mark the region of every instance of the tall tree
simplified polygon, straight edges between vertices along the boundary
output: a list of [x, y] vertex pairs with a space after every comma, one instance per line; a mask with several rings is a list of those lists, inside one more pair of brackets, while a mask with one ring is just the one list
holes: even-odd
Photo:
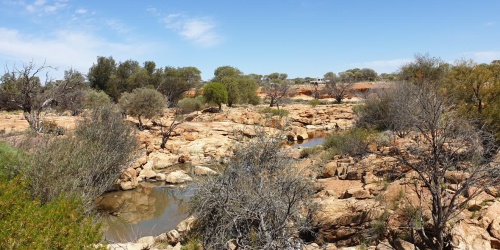
[[208, 83], [203, 86], [203, 95], [206, 101], [206, 102], [211, 103], [217, 104], [220, 112], [222, 111], [222, 104], [227, 102], [228, 100], [228, 92], [226, 88], [223, 84], [215, 82], [210, 82], [212, 83]]
[[276, 106], [279, 110], [279, 105], [282, 100], [287, 96], [290, 86], [287, 80], [288, 75], [284, 73], [279, 73], [275, 72], [264, 77], [265, 81], [263, 89], [265, 93], [267, 98], [269, 98], [270, 102], [270, 107]]
[[116, 63], [112, 56], [108, 57], [98, 56], [97, 59], [97, 64], [93, 64], [93, 65], [89, 70], [88, 76], [87, 76], [91, 86], [93, 88], [104, 91], [109, 95], [107, 91], [109, 81], [111, 77], [116, 71]]
[[221, 66], [214, 71], [214, 78], [211, 80], [214, 82], [218, 82], [224, 85], [228, 92], [228, 101], [227, 103], [229, 107], [236, 103], [258, 103], [258, 97], [256, 93], [259, 86], [255, 79], [249, 76], [245, 76], [239, 69], [229, 66]]
[[197, 86], [201, 81], [201, 72], [195, 67], [181, 67], [183, 68], [166, 67], [160, 74], [160, 79], [156, 87], [162, 94], [166, 96], [168, 102], [171, 107], [176, 105], [179, 99], [181, 99], [184, 93]]
[[139, 129], [143, 130], [143, 125], [142, 118], [150, 119], [156, 116], [161, 115], [163, 111], [166, 106], [166, 102], [164, 96], [156, 90], [147, 88], [138, 88], [130, 92], [123, 94], [119, 101], [120, 105], [126, 114], [137, 117], [139, 122]]

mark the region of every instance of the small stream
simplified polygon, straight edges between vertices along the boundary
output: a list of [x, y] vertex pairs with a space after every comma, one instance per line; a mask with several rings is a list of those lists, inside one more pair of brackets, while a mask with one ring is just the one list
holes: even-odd
[[[130, 242], [144, 236], [155, 236], [166, 232], [175, 228], [179, 222], [188, 217], [188, 202], [194, 193], [194, 184], [180, 186], [176, 185], [167, 185], [163, 182], [141, 182], [137, 188], [129, 191], [116, 191], [104, 194], [98, 203], [98, 208], [107, 213], [103, 217], [103, 225], [106, 240], [113, 242]], [[309, 134], [310, 139], [288, 143], [291, 146], [295, 148], [305, 148], [323, 144], [326, 134]], [[188, 166], [180, 165], [175, 167], [189, 171]]]
[[177, 224], [187, 217], [188, 202], [194, 191], [193, 186], [184, 186], [184, 187], [165, 185], [164, 182], [143, 182], [135, 189], [127, 191], [118, 191], [107, 193], [102, 196], [102, 200], [98, 204], [98, 208], [114, 215], [107, 215], [103, 216], [103, 225], [106, 240], [113, 242], [127, 242], [132, 241], [144, 236], [155, 236], [175, 228]]

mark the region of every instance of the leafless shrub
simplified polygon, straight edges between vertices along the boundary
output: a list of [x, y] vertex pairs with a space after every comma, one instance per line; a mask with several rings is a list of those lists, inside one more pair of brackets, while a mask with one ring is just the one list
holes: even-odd
[[290, 159], [281, 148], [281, 138], [273, 137], [266, 137], [261, 134], [237, 149], [221, 175], [210, 178], [200, 184], [191, 202], [191, 211], [197, 218], [196, 232], [201, 239], [204, 249], [227, 249], [227, 243], [230, 242], [242, 249], [297, 249], [297, 242], [300, 246], [299, 233], [309, 230], [311, 212], [313, 209], [309, 201], [312, 193], [311, 184], [306, 178], [293, 169]]

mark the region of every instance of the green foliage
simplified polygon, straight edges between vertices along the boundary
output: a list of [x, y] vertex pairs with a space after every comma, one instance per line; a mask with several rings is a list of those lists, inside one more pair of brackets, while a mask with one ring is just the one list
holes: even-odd
[[0, 208], [0, 249], [9, 249], [105, 249], [104, 247], [98, 248], [92, 246], [101, 240], [100, 225], [94, 223], [92, 218], [85, 215], [80, 202], [74, 198], [58, 197], [42, 205], [37, 199], [33, 200], [27, 188], [26, 184], [18, 178], [7, 181], [0, 181]]
[[24, 153], [20, 150], [11, 146], [5, 142], [0, 142], [0, 181], [3, 179], [10, 179], [19, 173], [20, 169], [24, 163], [23, 161], [25, 157]]
[[111, 98], [103, 91], [101, 91], [92, 89], [87, 91], [86, 90], [85, 97], [83, 103], [84, 108], [89, 109], [95, 109], [100, 107], [107, 106], [111, 104]]
[[365, 154], [368, 150], [369, 139], [371, 134], [374, 134], [371, 131], [357, 128], [354, 128], [346, 133], [329, 135], [325, 140], [323, 144], [324, 148], [331, 151], [334, 155], [342, 155], [346, 154], [352, 156], [357, 156]]
[[56, 122], [52, 120], [45, 120], [42, 124], [41, 132], [43, 133], [59, 135], [63, 135], [65, 133], [65, 129], [62, 127], [58, 126]]
[[321, 104], [321, 101], [317, 99], [313, 99], [309, 101], [308, 104], [312, 106], [312, 107], [316, 107], [316, 106]]
[[134, 90], [130, 93], [124, 93], [120, 99], [119, 104], [126, 114], [131, 116], [138, 117], [139, 123], [139, 128], [142, 128], [142, 118], [150, 119], [156, 116], [161, 115], [163, 111], [166, 106], [166, 102], [164, 97], [161, 93], [156, 90], [147, 88], [139, 88]]
[[178, 101], [178, 108], [184, 113], [190, 113], [190, 112], [202, 110], [205, 105], [204, 102], [202, 95], [198, 97], [194, 98], [184, 98]]
[[259, 85], [255, 77], [251, 75], [247, 76], [242, 73], [239, 69], [229, 66], [221, 66], [214, 71], [214, 77], [211, 82], [217, 82], [223, 84], [226, 88], [228, 92], [228, 98], [227, 103], [230, 108], [233, 104], [240, 103], [245, 103], [258, 104], [259, 100], [256, 92], [259, 86]]
[[289, 115], [289, 111], [284, 109], [278, 109], [269, 107], [265, 107], [259, 111], [260, 113], [265, 114], [272, 116], [276, 116], [285, 117]]
[[370, 238], [374, 240], [378, 240], [382, 238], [385, 234], [387, 231], [387, 227], [388, 227], [387, 223], [389, 217], [389, 213], [386, 209], [383, 214], [371, 223], [369, 231], [370, 237]]
[[123, 168], [129, 164], [137, 145], [136, 137], [132, 134], [132, 129], [123, 120], [120, 114], [109, 107], [104, 108], [93, 111], [91, 115], [77, 125], [74, 136], [60, 137], [47, 137], [31, 145], [34, 149], [22, 173], [30, 179], [30, 190], [32, 195], [39, 198], [42, 203], [46, 203], [64, 194], [73, 195], [82, 201], [87, 213], [94, 208], [94, 200], [111, 187]]
[[204, 96], [206, 102], [209, 103], [217, 104], [219, 107], [219, 111], [221, 111], [222, 107], [221, 105], [228, 102], [228, 91], [224, 85], [220, 83], [216, 82], [212, 82], [204, 85], [203, 90], [203, 98]]
[[315, 146], [302, 149], [300, 152], [300, 158], [306, 158], [317, 153], [321, 152], [323, 149], [323, 147], [319, 145]]
[[174, 106], [182, 97], [184, 93], [192, 88], [196, 87], [201, 81], [201, 72], [195, 67], [181, 67], [183, 68], [166, 67], [159, 76], [159, 80], [157, 89], [164, 95], [165, 95], [170, 105], [170, 106]]

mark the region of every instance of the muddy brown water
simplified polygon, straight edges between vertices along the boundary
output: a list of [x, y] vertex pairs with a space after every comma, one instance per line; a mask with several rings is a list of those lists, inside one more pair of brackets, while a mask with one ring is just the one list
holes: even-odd
[[[106, 214], [102, 217], [105, 240], [112, 242], [128, 242], [133, 241], [145, 236], [155, 236], [166, 232], [176, 227], [179, 222], [188, 217], [188, 202], [194, 193], [194, 184], [182, 186], [176, 185], [165, 185], [164, 182], [142, 182], [136, 189], [125, 191], [115, 191], [104, 194], [99, 200], [98, 208]], [[321, 133], [309, 134], [311, 138], [306, 140], [289, 143], [289, 145], [298, 148], [306, 148], [322, 144], [327, 134]], [[179, 169], [189, 170], [184, 166], [180, 166]]]
[[175, 228], [177, 224], [188, 216], [188, 203], [189, 199], [194, 193], [194, 189], [192, 185], [184, 186], [176, 186], [166, 185], [161, 182], [146, 182], [140, 184], [136, 189], [125, 191], [117, 191], [104, 194], [101, 198], [98, 204], [98, 208], [110, 214], [102, 217], [105, 240], [112, 242], [128, 242], [136, 240], [144, 236], [155, 236]]

